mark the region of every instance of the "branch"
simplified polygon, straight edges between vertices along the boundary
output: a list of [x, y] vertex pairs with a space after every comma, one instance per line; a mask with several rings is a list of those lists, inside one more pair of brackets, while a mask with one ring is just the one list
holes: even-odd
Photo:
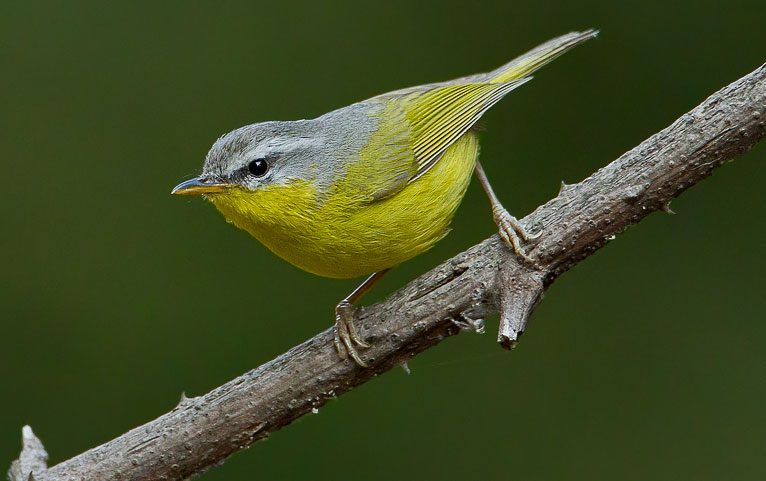
[[709, 175], [713, 169], [750, 149], [766, 134], [766, 64], [719, 91], [665, 129], [578, 184], [563, 186], [559, 195], [522, 220], [529, 231], [542, 233], [528, 250], [539, 265], [536, 269], [521, 263], [495, 235], [414, 280], [382, 302], [360, 310], [357, 326], [373, 347], [362, 352], [370, 368], [359, 368], [351, 361], [339, 359], [333, 347], [333, 334], [330, 328], [275, 359], [202, 396], [182, 399], [176, 409], [107, 443], [43, 471], [25, 463], [22, 451], [21, 473], [11, 479], [20, 480], [31, 469], [37, 481], [70, 480], [182, 480], [202, 472], [339, 395], [406, 361], [447, 337], [460, 332], [460, 326], [478, 326], [473, 320], [501, 311], [500, 344], [512, 348], [543, 292], [556, 278], [651, 212], [669, 209], [670, 200]]
[[29, 426], [22, 427], [22, 450], [19, 459], [12, 462], [8, 475], [10, 481], [34, 481], [36, 475], [45, 471], [47, 466], [48, 455], [44, 448], [42, 443]]

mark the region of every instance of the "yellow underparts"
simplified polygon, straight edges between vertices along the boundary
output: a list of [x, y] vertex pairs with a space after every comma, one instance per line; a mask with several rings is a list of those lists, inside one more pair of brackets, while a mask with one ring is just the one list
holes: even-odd
[[353, 278], [395, 266], [429, 249], [448, 232], [450, 222], [466, 191], [478, 154], [478, 140], [473, 132], [468, 132], [455, 142], [429, 171], [391, 196], [371, 203], [363, 201], [343, 186], [350, 179], [346, 178], [328, 194], [319, 197], [311, 182], [294, 181], [286, 185], [273, 185], [252, 192], [238, 187], [225, 193], [212, 195], [208, 197], [230, 222], [247, 231], [280, 257], [300, 268], [318, 275], [336, 278]]

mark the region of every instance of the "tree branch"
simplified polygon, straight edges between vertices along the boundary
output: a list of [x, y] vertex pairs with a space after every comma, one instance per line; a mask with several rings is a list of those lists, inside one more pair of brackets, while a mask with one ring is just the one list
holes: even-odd
[[[176, 409], [107, 443], [45, 470], [43, 464], [25, 462], [26, 447], [11, 473], [12, 481], [26, 480], [32, 470], [36, 481], [71, 480], [181, 480], [196, 475], [339, 395], [404, 362], [447, 337], [459, 333], [460, 328], [499, 310], [502, 316], [498, 342], [512, 348], [543, 292], [556, 278], [651, 212], [669, 209], [670, 200], [709, 175], [714, 168], [752, 148], [766, 133], [766, 64], [718, 92], [660, 132], [578, 184], [563, 186], [559, 195], [522, 220], [528, 230], [542, 234], [528, 249], [539, 265], [536, 269], [520, 262], [496, 235], [460, 254], [413, 281], [382, 302], [360, 310], [357, 326], [374, 347], [362, 352], [369, 366], [366, 370], [336, 356], [330, 328], [275, 359], [202, 396], [182, 399]], [[33, 451], [44, 453], [41, 445]]]
[[12, 462], [8, 475], [10, 481], [34, 481], [34, 476], [46, 470], [48, 455], [44, 448], [42, 443], [29, 426], [22, 427], [22, 450], [19, 459]]

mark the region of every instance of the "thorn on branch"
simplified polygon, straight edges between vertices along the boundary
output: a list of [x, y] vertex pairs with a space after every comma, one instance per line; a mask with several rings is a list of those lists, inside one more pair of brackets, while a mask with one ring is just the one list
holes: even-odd
[[22, 449], [18, 460], [13, 461], [9, 470], [8, 475], [10, 481], [34, 481], [36, 475], [42, 474], [47, 468], [48, 454], [39, 438], [35, 435], [30, 426], [24, 426], [22, 429]]
[[567, 184], [562, 180], [560, 184], [560, 187], [558, 195], [560, 196], [569, 193], [567, 192], [574, 188], [574, 184]]
[[181, 409], [189, 405], [192, 401], [186, 394], [185, 392], [186, 391], [182, 392], [178, 403], [176, 407], [176, 409]]
[[411, 370], [407, 362], [406, 361], [401, 364], [401, 367], [407, 375], [409, 375], [411, 374]]

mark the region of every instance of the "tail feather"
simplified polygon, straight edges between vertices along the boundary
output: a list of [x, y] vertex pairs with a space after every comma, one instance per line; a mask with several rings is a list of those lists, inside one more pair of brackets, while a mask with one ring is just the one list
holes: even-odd
[[504, 83], [525, 77], [576, 46], [598, 35], [598, 30], [589, 29], [583, 32], [572, 32], [553, 39], [531, 50], [493, 71], [486, 74], [486, 81], [493, 83]]

